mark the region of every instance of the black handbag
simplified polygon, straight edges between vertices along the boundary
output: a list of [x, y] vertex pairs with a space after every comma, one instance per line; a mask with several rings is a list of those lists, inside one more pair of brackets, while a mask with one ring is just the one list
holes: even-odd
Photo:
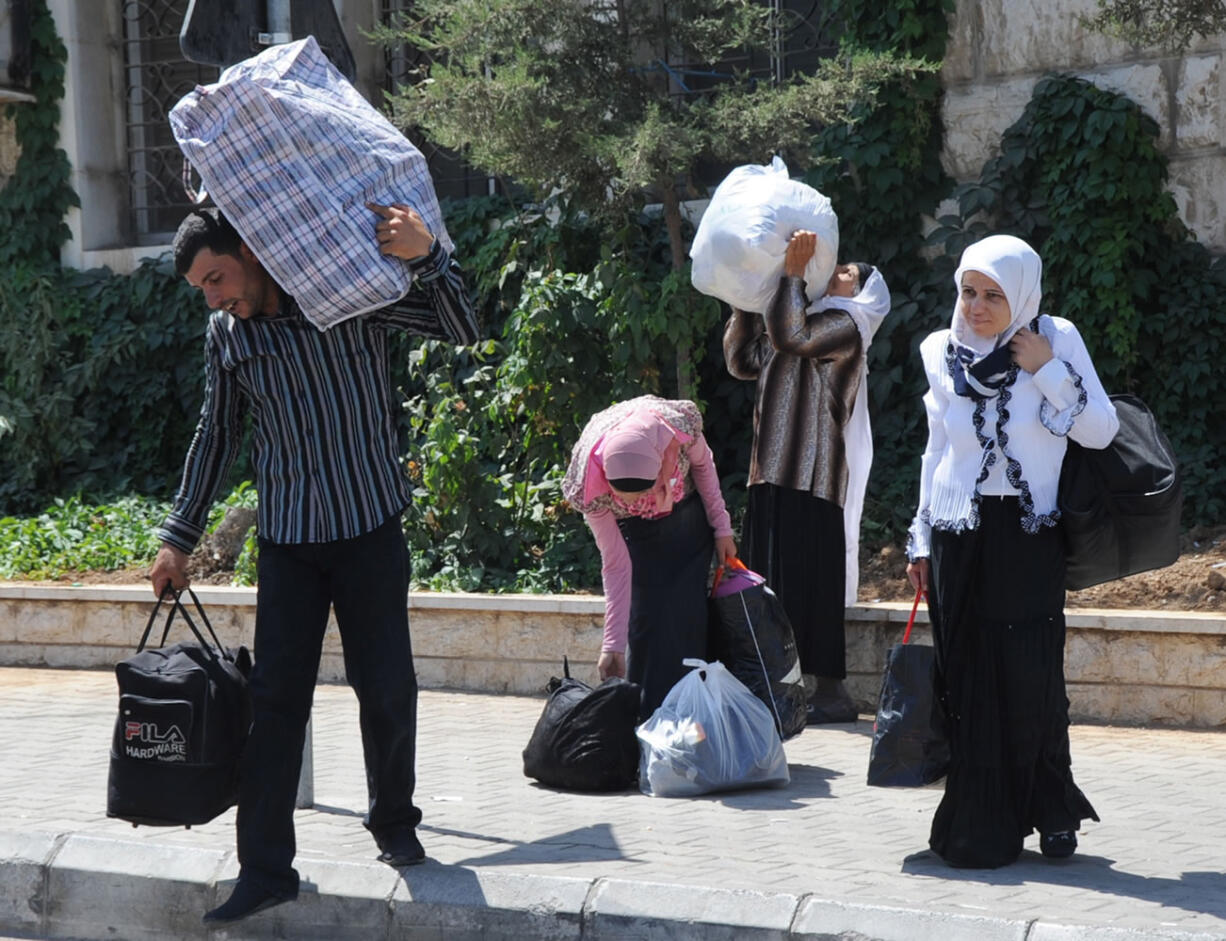
[[946, 774], [950, 759], [949, 746], [934, 688], [934, 649], [931, 645], [910, 644], [909, 640], [922, 592], [917, 591], [907, 626], [901, 643], [893, 645], [888, 653], [883, 675], [867, 773], [867, 784], [872, 786], [920, 787], [936, 781]]
[[807, 724], [807, 701], [793, 629], [782, 602], [766, 584], [763, 577], [751, 571], [738, 559], [733, 558], [726, 573], [723, 564], [717, 568], [709, 602], [710, 607], [708, 660], [718, 660], [771, 710], [781, 740], [785, 740], [804, 730]]
[[1070, 439], [1061, 472], [1058, 495], [1067, 560], [1066, 587], [1074, 591], [1133, 574], [1170, 565], [1178, 558], [1182, 489], [1177, 460], [1169, 442], [1146, 404], [1134, 395], [1114, 395], [1110, 397], [1119, 419], [1119, 431], [1106, 449], [1086, 449]]
[[[195, 594], [187, 590], [213, 642], [206, 640], [175, 592], [167, 587], [154, 607], [135, 654], [115, 665], [120, 697], [110, 756], [106, 816], [154, 826], [188, 826], [209, 822], [237, 802], [239, 763], [252, 720], [248, 683], [252, 658], [244, 646], [232, 651], [223, 648]], [[188, 625], [197, 641], [164, 646], [176, 612]], [[159, 648], [145, 648], [162, 602], [173, 596]]]
[[635, 732], [641, 697], [640, 685], [612, 676], [595, 687], [569, 676], [569, 661], [564, 657], [564, 677], [552, 677], [548, 685], [549, 698], [523, 752], [524, 775], [549, 786], [577, 790], [606, 791], [627, 789], [638, 781], [639, 749]]

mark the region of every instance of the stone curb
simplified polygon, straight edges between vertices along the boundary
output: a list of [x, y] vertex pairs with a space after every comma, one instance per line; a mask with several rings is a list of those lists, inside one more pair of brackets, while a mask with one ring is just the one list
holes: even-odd
[[432, 863], [396, 872], [380, 864], [308, 858], [297, 861], [303, 880], [299, 899], [228, 928], [209, 931], [200, 923], [200, 913], [223, 900], [238, 869], [233, 852], [145, 840], [0, 830], [0, 930], [35, 936], [150, 941], [201, 939], [317, 939], [321, 941], [590, 941], [680, 939], [700, 941], [1171, 941], [1221, 941], [1222, 935], [1183, 931], [1066, 925], [832, 901], [811, 896], [603, 878], [591, 879], [513, 873]]

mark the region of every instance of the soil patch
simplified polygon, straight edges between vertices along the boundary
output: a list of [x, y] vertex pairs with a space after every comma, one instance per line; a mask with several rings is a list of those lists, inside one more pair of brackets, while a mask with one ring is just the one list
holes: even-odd
[[[1195, 528], [1183, 536], [1181, 557], [1171, 566], [1067, 594], [1067, 607], [1074, 608], [1149, 609], [1217, 612], [1226, 611], [1226, 526]], [[866, 602], [884, 601], [909, 602], [915, 597], [905, 575], [906, 557], [902, 547], [890, 545], [875, 550], [861, 549], [859, 600]], [[102, 585], [107, 584], [148, 584], [148, 567], [134, 567], [120, 570], [69, 573], [57, 580], [56, 584]], [[191, 572], [194, 585], [229, 585], [233, 574], [225, 569], [206, 571], [202, 565]]]
[[[1226, 525], [1212, 528], [1198, 527], [1183, 535], [1180, 558], [1170, 566], [1067, 594], [1067, 608], [1095, 608], [1196, 611], [1226, 611]], [[859, 597], [861, 601], [912, 601], [915, 595], [906, 578], [906, 555], [901, 547], [887, 546], [875, 551], [861, 551]]]

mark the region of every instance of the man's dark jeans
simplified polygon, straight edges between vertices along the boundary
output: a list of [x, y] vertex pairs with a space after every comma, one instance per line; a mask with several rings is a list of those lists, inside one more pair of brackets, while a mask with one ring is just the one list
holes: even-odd
[[298, 875], [291, 865], [296, 851], [293, 816], [305, 736], [330, 606], [334, 607], [341, 636], [347, 680], [358, 696], [369, 800], [365, 823], [375, 836], [418, 825], [422, 813], [413, 805], [417, 690], [407, 617], [409, 558], [398, 516], [392, 518], [372, 532], [350, 539], [318, 544], [282, 545], [259, 541], [255, 661], [251, 678], [253, 722], [242, 765], [236, 834], [242, 876], [277, 894], [290, 894], [298, 885]]

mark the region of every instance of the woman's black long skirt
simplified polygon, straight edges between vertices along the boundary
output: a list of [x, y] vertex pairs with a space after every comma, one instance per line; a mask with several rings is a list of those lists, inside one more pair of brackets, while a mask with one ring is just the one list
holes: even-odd
[[1068, 707], [1064, 679], [1064, 555], [1059, 530], [1051, 527], [1029, 536], [1020, 527], [1018, 498], [983, 497], [979, 528], [958, 534], [933, 530], [932, 540], [930, 609], [937, 657], [937, 692], [945, 707], [951, 743], [951, 763], [943, 797], [933, 821], [929, 846], [948, 863], [958, 867], [993, 868], [1016, 861], [1027, 834], [1077, 830], [1083, 818], [1099, 819], [1073, 780], [1069, 750]]
[[749, 487], [741, 551], [746, 566], [761, 575], [783, 604], [793, 630], [802, 672], [823, 677], [842, 679], [846, 676], [845, 606], [846, 554], [842, 507], [806, 492], [764, 483]]
[[648, 718], [676, 682], [690, 670], [681, 663], [684, 658], [706, 658], [708, 638], [708, 580], [714, 549], [714, 536], [699, 495], [696, 491], [677, 503], [670, 514], [654, 519], [630, 517], [618, 521], [632, 561], [632, 582], [628, 640], [627, 679], [640, 685], [642, 696], [640, 718]]

